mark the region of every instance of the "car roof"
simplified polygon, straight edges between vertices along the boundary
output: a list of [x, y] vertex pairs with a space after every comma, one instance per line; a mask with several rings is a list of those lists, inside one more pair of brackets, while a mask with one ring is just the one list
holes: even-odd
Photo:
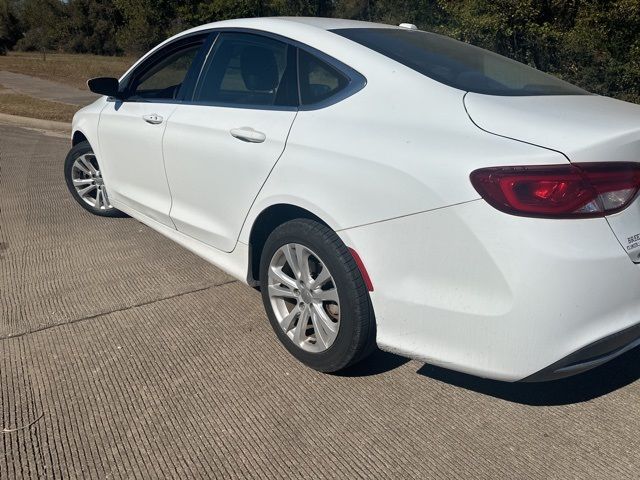
[[362, 21], [336, 18], [310, 17], [271, 17], [283, 21], [299, 23], [326, 30], [349, 28], [398, 28], [394, 26], [386, 24]]
[[191, 30], [198, 30], [227, 27], [232, 28], [244, 27], [255, 28], [261, 26], [267, 28], [281, 26], [287, 24], [302, 25], [323, 30], [328, 30], [352, 28], [400, 28], [396, 26], [386, 24], [335, 18], [311, 17], [257, 17], [253, 18], [247, 18], [233, 19], [214, 22], [199, 26]]

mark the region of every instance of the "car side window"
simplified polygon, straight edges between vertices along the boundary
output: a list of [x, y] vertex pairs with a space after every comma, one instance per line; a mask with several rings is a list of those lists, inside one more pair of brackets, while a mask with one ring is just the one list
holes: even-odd
[[134, 78], [129, 90], [130, 92], [128, 99], [133, 100], [139, 99], [148, 100], [168, 100], [177, 98], [178, 93], [197, 54], [203, 43], [201, 39], [180, 46], [174, 47], [157, 61], [144, 70], [139, 76]]
[[311, 54], [303, 50], [299, 50], [298, 63], [299, 61], [299, 72], [300, 100], [302, 105], [311, 105], [322, 101], [336, 94], [348, 85], [349, 81], [344, 75], [330, 65]]
[[297, 97], [295, 71], [295, 47], [279, 41], [256, 34], [234, 33], [222, 33], [217, 39], [212, 53], [204, 69], [193, 101], [205, 103], [252, 106], [297, 106]]

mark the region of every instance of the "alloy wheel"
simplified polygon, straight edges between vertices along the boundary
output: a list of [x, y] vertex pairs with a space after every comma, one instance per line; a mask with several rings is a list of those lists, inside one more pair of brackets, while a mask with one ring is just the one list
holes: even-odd
[[79, 156], [74, 162], [71, 171], [72, 182], [75, 189], [80, 198], [90, 206], [96, 209], [103, 210], [111, 210], [113, 207], [110, 203], [99, 166], [95, 155], [91, 153], [87, 153]]
[[340, 325], [340, 302], [336, 284], [326, 264], [310, 249], [300, 244], [290, 243], [284, 245], [277, 250], [270, 261], [268, 273], [268, 295], [278, 323], [290, 340], [301, 349], [314, 353], [319, 353], [329, 349], [336, 339]]

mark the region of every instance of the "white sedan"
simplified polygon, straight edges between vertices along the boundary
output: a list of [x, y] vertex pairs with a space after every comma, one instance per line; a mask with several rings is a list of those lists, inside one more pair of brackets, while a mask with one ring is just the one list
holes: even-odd
[[639, 106], [595, 95], [529, 67], [487, 51], [407, 25], [394, 26], [332, 19], [292, 18], [257, 18], [212, 23], [175, 35], [145, 55], [122, 77], [89, 80], [90, 89], [105, 96], [75, 114], [71, 148], [64, 167], [70, 193], [87, 211], [104, 216], [130, 215], [262, 292], [266, 313], [281, 343], [300, 361], [322, 372], [335, 372], [365, 358], [375, 347], [467, 373], [507, 381], [552, 379], [575, 374], [603, 363], [640, 344], [640, 116]]

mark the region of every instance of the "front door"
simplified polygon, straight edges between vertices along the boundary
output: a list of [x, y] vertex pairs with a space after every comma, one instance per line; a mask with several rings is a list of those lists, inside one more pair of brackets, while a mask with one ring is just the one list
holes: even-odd
[[171, 198], [163, 163], [162, 140], [169, 118], [176, 108], [188, 72], [203, 44], [204, 36], [186, 39], [163, 48], [133, 72], [125, 86], [126, 97], [124, 101], [110, 101], [102, 111], [98, 131], [101, 154], [104, 160], [100, 160], [111, 200], [115, 207], [121, 203], [157, 221], [173, 228], [169, 215]]
[[205, 243], [227, 252], [234, 248], [245, 218], [254, 200], [285, 147], [288, 134], [297, 112], [297, 91], [294, 47], [273, 39], [254, 34], [229, 32], [220, 34], [204, 68], [192, 104], [179, 105], [169, 119], [164, 138], [164, 153], [167, 176], [173, 199], [171, 217], [177, 229]]

